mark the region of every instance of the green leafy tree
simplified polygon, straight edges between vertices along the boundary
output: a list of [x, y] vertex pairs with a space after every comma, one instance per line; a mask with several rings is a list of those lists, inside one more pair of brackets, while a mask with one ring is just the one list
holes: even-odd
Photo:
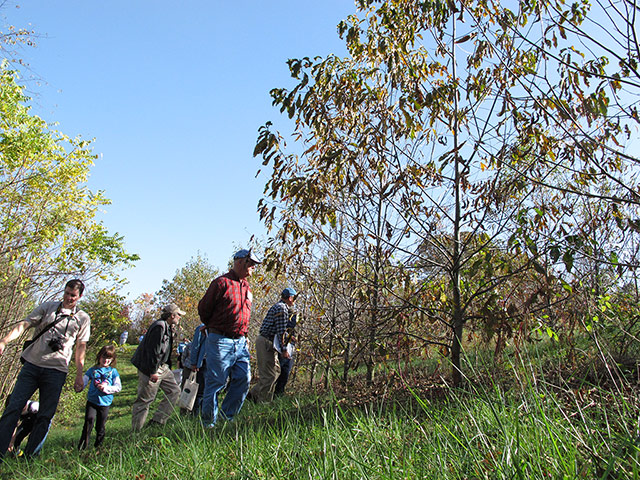
[[120, 335], [123, 331], [127, 330], [131, 323], [129, 316], [130, 306], [125, 297], [119, 294], [112, 289], [103, 289], [96, 291], [92, 291], [87, 297], [83, 299], [80, 307], [90, 315], [91, 319], [91, 345], [99, 349], [103, 345], [110, 342], [117, 343]]
[[199, 253], [187, 262], [184, 266], [177, 270], [172, 280], [163, 280], [162, 287], [156, 294], [155, 304], [160, 308], [167, 303], [175, 303], [186, 312], [181, 322], [182, 335], [190, 338], [196, 326], [200, 324], [200, 320], [197, 307], [199, 302], [212, 280], [219, 275], [219, 270], [210, 264], [206, 256]]
[[[76, 277], [82, 278], [91, 288], [92, 282], [107, 281], [117, 284], [124, 281], [119, 275], [120, 270], [137, 260], [139, 256], [125, 252], [122, 236], [113, 235], [95, 218], [100, 208], [110, 203], [103, 193], [89, 190], [86, 184], [95, 157], [90, 150], [90, 143], [79, 138], [71, 138], [51, 128], [45, 121], [29, 113], [28, 100], [18, 82], [17, 75], [3, 64], [0, 68], [0, 229], [3, 233], [0, 239], [0, 333], [5, 331], [39, 301], [59, 296], [64, 280]], [[13, 350], [14, 355], [3, 355], [3, 374], [17, 367], [17, 350]]]

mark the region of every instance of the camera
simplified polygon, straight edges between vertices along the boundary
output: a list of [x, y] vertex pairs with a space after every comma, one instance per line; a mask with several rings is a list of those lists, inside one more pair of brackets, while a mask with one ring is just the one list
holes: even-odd
[[63, 348], [63, 339], [60, 337], [54, 337], [48, 342], [48, 346], [53, 352], [57, 352]]

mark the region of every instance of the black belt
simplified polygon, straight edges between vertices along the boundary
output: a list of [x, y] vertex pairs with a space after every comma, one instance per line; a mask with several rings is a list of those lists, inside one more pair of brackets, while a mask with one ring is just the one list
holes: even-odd
[[243, 335], [237, 334], [232, 334], [226, 333], [215, 328], [209, 327], [207, 329], [208, 333], [212, 333], [220, 335], [227, 338], [234, 339], [238, 339], [243, 337]]

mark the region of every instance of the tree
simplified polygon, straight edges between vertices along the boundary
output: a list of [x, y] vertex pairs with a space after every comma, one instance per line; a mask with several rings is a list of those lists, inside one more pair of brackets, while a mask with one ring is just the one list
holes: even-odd
[[160, 307], [169, 303], [175, 303], [186, 312], [181, 322], [181, 327], [183, 334], [190, 338], [196, 326], [200, 324], [200, 319], [198, 313], [198, 304], [208, 287], [211, 281], [219, 275], [219, 271], [216, 267], [212, 266], [204, 255], [199, 253], [187, 262], [185, 266], [177, 270], [172, 280], [163, 280], [162, 287], [156, 294], [156, 304]]
[[[0, 229], [3, 233], [0, 239], [0, 332], [6, 331], [14, 321], [22, 318], [35, 304], [59, 294], [65, 278], [81, 277], [88, 284], [99, 280], [117, 283], [124, 281], [117, 275], [121, 268], [131, 265], [139, 256], [125, 252], [122, 237], [117, 234], [111, 235], [102, 223], [95, 219], [98, 210], [109, 202], [102, 192], [92, 192], [85, 185], [95, 157], [90, 150], [90, 142], [77, 138], [71, 138], [50, 128], [42, 119], [29, 113], [28, 100], [18, 82], [18, 77], [3, 64], [0, 69]], [[17, 366], [17, 357], [4, 354], [3, 368], [9, 371]]]
[[129, 318], [130, 306], [125, 297], [119, 294], [112, 289], [103, 289], [96, 291], [92, 291], [82, 302], [80, 307], [90, 315], [91, 319], [91, 336], [90, 341], [93, 346], [99, 348], [107, 342], [117, 342], [121, 333], [129, 328], [132, 320]]
[[[35, 31], [17, 27], [12, 25], [5, 25], [0, 33], [0, 47], [1, 57], [10, 65], [15, 68], [22, 66], [27, 66], [25, 60], [19, 57], [18, 47], [25, 45], [31, 47], [36, 46], [35, 41], [37, 35]], [[8, 2], [7, 0], [2, 0], [0, 3], [0, 12], [4, 9]]]
[[156, 299], [152, 293], [141, 293], [133, 302], [130, 313], [131, 323], [129, 337], [129, 341], [133, 343], [138, 342], [139, 337], [145, 334], [147, 328], [155, 319], [159, 317], [159, 309], [156, 304]]
[[[299, 83], [292, 89], [273, 89], [273, 103], [295, 120], [295, 138], [304, 142], [303, 154], [291, 153], [280, 134], [272, 132], [270, 123], [261, 129], [255, 151], [273, 170], [258, 208], [265, 225], [279, 229], [271, 244], [287, 244], [294, 254], [327, 237], [348, 202], [360, 197], [366, 204], [364, 211], [387, 210], [383, 225], [362, 217], [349, 219], [380, 249], [398, 252], [392, 257], [399, 273], [412, 257], [446, 281], [441, 282], [439, 320], [449, 328], [454, 383], [460, 383], [463, 327], [493, 298], [493, 291], [520, 275], [538, 275], [562, 285], [557, 276], [570, 274], [576, 252], [587, 243], [580, 241], [584, 219], [574, 209], [580, 197], [611, 206], [619, 229], [637, 235], [638, 160], [627, 153], [623, 145], [637, 119], [634, 96], [623, 94], [622, 88], [636, 88], [638, 45], [632, 34], [636, 15], [626, 15], [627, 3], [602, 4], [585, 2], [568, 6], [561, 2], [518, 2], [509, 8], [498, 2], [424, 2], [415, 0], [359, 1], [363, 19], [353, 16], [338, 26], [350, 52], [347, 58], [289, 60], [291, 75]], [[507, 249], [520, 260], [496, 270], [494, 249]], [[591, 30], [609, 20], [612, 24], [605, 32], [617, 41], [611, 49]], [[267, 256], [269, 267], [284, 268], [277, 256]], [[597, 191], [604, 180], [617, 188], [609, 193]], [[412, 297], [416, 299], [434, 283], [424, 282]], [[528, 305], [530, 298], [523, 297], [511, 305]], [[374, 278], [387, 297], [391, 291]], [[613, 69], [605, 55], [617, 59]], [[418, 311], [431, 307], [412, 304]], [[618, 28], [616, 20], [631, 28]]]

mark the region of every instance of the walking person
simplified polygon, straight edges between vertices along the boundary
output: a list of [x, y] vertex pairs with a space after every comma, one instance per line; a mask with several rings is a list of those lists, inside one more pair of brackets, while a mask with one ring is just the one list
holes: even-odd
[[292, 288], [285, 288], [281, 294], [281, 299], [269, 309], [261, 326], [259, 335], [256, 341], [256, 350], [258, 370], [258, 380], [250, 392], [250, 398], [258, 402], [267, 402], [273, 400], [274, 387], [281, 370], [278, 360], [278, 353], [286, 360], [290, 360], [291, 356], [285, 344], [284, 338], [289, 322], [292, 308], [297, 297], [297, 292]]
[[202, 323], [207, 327], [207, 337], [205, 343], [206, 369], [205, 376], [205, 388], [202, 401], [201, 414], [203, 424], [210, 429], [215, 425], [219, 411], [218, 396], [229, 380], [225, 397], [220, 408], [224, 417], [231, 421], [241, 409], [247, 394], [251, 377], [250, 370], [250, 356], [247, 346], [246, 335], [248, 330], [252, 304], [252, 294], [247, 278], [251, 276], [257, 264], [262, 262], [249, 250], [244, 249], [237, 252], [234, 256], [233, 266], [229, 272], [213, 280], [198, 305], [198, 310]]
[[116, 348], [112, 345], [106, 345], [101, 348], [96, 357], [96, 364], [89, 369], [83, 377], [84, 387], [89, 385], [84, 424], [78, 447], [81, 451], [88, 446], [91, 433], [95, 423], [96, 435], [94, 447], [99, 447], [103, 442], [106, 432], [105, 426], [114, 394], [120, 392], [122, 387], [119, 372], [115, 369], [116, 361]]
[[280, 374], [275, 382], [274, 391], [274, 396], [284, 395], [285, 388], [288, 382], [289, 377], [294, 364], [295, 347], [296, 339], [295, 329], [297, 322], [297, 315], [293, 313], [290, 317], [284, 337], [283, 346], [289, 354], [289, 358], [286, 358], [282, 352], [278, 352], [278, 360], [280, 367]]
[[75, 279], [66, 283], [62, 301], [44, 302], [37, 307], [12, 329], [0, 342], [0, 356], [4, 352], [8, 343], [20, 337], [26, 329], [31, 328], [35, 330], [32, 343], [24, 349], [21, 358], [25, 362], [19, 373], [9, 402], [0, 420], [0, 458], [6, 454], [12, 436], [24, 407], [35, 392], [39, 389], [39, 408], [33, 428], [24, 451], [25, 457], [32, 457], [40, 452], [45, 441], [54, 415], [58, 405], [61, 392], [66, 379], [75, 343], [75, 363], [77, 372], [74, 384], [75, 391], [80, 392], [83, 387], [83, 372], [86, 350], [86, 345], [90, 335], [90, 316], [76, 306], [86, 288], [81, 280]]
[[149, 327], [131, 360], [132, 364], [138, 369], [138, 386], [137, 397], [132, 406], [132, 430], [137, 431], [142, 429], [148, 414], [150, 405], [155, 399], [159, 389], [165, 394], [150, 422], [164, 425], [172, 412], [180, 393], [180, 389], [171, 368], [171, 356], [176, 328], [185, 312], [173, 303], [163, 307], [160, 319], [153, 322]]

